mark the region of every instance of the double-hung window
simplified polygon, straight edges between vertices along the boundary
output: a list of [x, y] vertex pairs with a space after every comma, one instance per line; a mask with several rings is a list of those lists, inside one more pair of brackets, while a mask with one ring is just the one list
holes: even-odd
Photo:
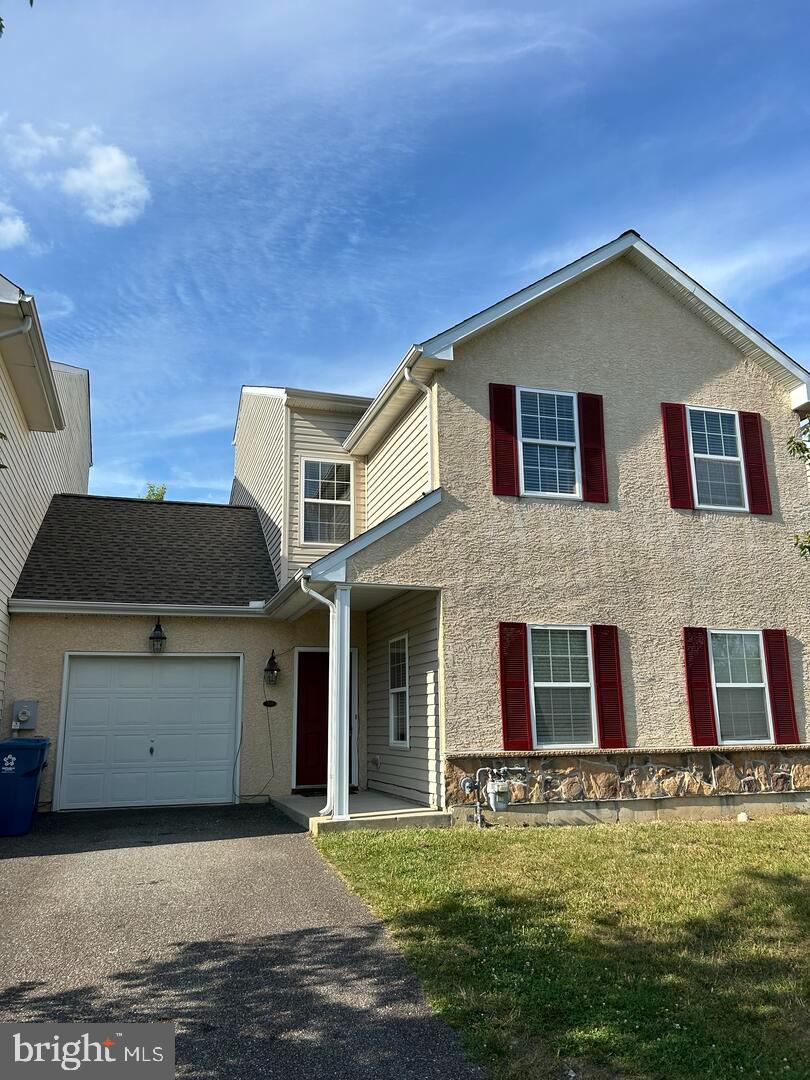
[[303, 497], [302, 502], [303, 542], [307, 544], [340, 545], [351, 539], [352, 499], [352, 467], [350, 462], [336, 462], [305, 459], [302, 463], [303, 479]]
[[747, 510], [748, 506], [738, 418], [737, 412], [690, 407], [687, 408], [690, 450], [696, 503], [697, 508]]
[[524, 388], [517, 388], [518, 438], [521, 494], [526, 495], [582, 498], [578, 441], [577, 395], [573, 393]]
[[762, 637], [759, 631], [741, 631], [709, 630], [711, 666], [720, 743], [772, 742], [772, 735], [767, 678], [763, 661]]
[[409, 744], [409, 664], [407, 635], [402, 635], [389, 641], [388, 654], [389, 682], [389, 741], [391, 746], [407, 748]]
[[535, 745], [555, 747], [573, 746], [587, 747], [596, 745], [594, 719], [595, 715], [593, 670], [589, 627], [531, 626], [529, 630], [529, 656], [532, 687], [531, 699]]

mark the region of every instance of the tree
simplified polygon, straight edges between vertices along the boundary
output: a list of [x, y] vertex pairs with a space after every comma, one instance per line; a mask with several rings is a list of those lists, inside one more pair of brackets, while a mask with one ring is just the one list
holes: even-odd
[[[804, 420], [801, 425], [799, 435], [790, 437], [788, 441], [788, 452], [791, 456], [802, 459], [810, 470], [810, 420]], [[794, 535], [794, 544], [800, 556], [806, 559], [810, 558], [810, 532]]]
[[[1, 16], [0, 18], [0, 36], [2, 36], [4, 29], [4, 22]], [[29, 0], [29, 7], [33, 7], [34, 0]]]
[[147, 483], [147, 489], [144, 498], [148, 501], [163, 501], [166, 493], [167, 487], [166, 483], [157, 484], [153, 483]]

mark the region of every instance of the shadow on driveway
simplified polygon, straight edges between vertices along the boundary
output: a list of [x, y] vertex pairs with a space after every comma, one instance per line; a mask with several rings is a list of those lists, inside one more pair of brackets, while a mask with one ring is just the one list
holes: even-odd
[[37, 814], [32, 831], [21, 837], [0, 837], [0, 860], [37, 855], [53, 855], [141, 846], [199, 842], [274, 835], [303, 831], [268, 803], [254, 805], [202, 807], [138, 808], [118, 810], [84, 811]]
[[471, 1078], [483, 1075], [465, 1063], [448, 1028], [425, 1010], [410, 973], [389, 951], [380, 926], [361, 926], [349, 929], [318, 928], [239, 941], [227, 940], [180, 943], [160, 962], [134, 965], [113, 974], [103, 986], [87, 985], [56, 993], [43, 983], [29, 982], [0, 995], [0, 1013], [27, 1021], [64, 1021], [109, 1022], [113, 1017], [131, 1022], [170, 1021], [177, 1022], [177, 1076], [208, 1078], [286, 1078], [375, 1078], [394, 1076], [411, 1080]]
[[58, 815], [42, 820], [30, 836], [1, 841], [6, 861], [0, 874], [0, 1020], [24, 1022], [176, 1022], [177, 1076], [207, 1080], [298, 1080], [381, 1080], [472, 1080], [482, 1074], [466, 1061], [450, 1028], [429, 1010], [413, 974], [376, 919], [317, 853], [308, 836], [267, 806], [157, 810]]

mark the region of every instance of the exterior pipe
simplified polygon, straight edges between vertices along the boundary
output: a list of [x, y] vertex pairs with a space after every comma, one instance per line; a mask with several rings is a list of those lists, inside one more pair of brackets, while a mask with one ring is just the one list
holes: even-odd
[[0, 332], [0, 340], [6, 339], [21, 335], [28, 335], [31, 331], [33, 324], [32, 317], [28, 314], [19, 325], [10, 329]]
[[336, 658], [337, 619], [335, 603], [311, 588], [308, 577], [304, 576], [300, 582], [302, 591], [329, 608], [329, 657], [328, 678], [329, 682], [327, 736], [327, 802], [320, 812], [321, 816], [333, 815], [335, 799], [335, 751], [337, 720], [334, 689], [337, 683]]
[[419, 389], [426, 396], [427, 426], [428, 430], [427, 455], [428, 485], [425, 495], [434, 489], [433, 446], [432, 394], [430, 388], [424, 383], [413, 376], [412, 367], [404, 367], [404, 379]]

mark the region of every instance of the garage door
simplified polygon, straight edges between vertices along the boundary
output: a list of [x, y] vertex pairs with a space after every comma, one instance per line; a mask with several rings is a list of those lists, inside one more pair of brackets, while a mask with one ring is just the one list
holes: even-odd
[[239, 660], [229, 657], [91, 656], [70, 658], [59, 805], [58, 809], [183, 804], [233, 802], [233, 772], [236, 749]]

